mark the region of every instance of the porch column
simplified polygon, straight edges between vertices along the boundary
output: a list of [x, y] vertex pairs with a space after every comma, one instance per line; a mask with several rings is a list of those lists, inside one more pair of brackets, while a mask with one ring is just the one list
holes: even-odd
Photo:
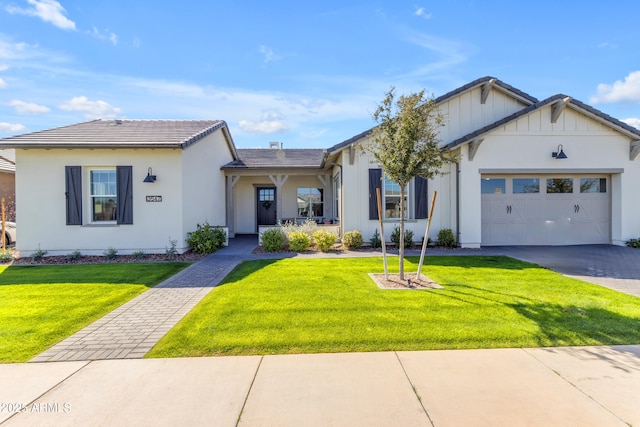
[[226, 219], [228, 230], [229, 236], [227, 237], [231, 238], [235, 237], [235, 226], [234, 203], [234, 187], [241, 177], [236, 175], [226, 176]]
[[288, 175], [269, 175], [269, 178], [276, 187], [276, 223], [280, 222], [282, 218], [282, 187], [289, 177]]

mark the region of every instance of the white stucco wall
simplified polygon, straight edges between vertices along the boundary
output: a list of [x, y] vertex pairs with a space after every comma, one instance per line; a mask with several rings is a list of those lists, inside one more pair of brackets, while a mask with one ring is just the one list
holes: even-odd
[[[120, 149], [116, 150], [60, 149], [16, 149], [16, 192], [19, 236], [16, 249], [25, 257], [38, 248], [48, 251], [48, 255], [63, 254], [78, 250], [85, 254], [102, 254], [110, 247], [115, 248], [122, 254], [143, 250], [148, 253], [165, 251], [170, 239], [178, 239], [182, 235], [181, 190], [181, 149], [143, 150]], [[133, 225], [88, 225], [90, 215], [88, 169], [92, 167], [112, 167], [116, 166], [133, 166]], [[83, 217], [86, 225], [67, 226], [65, 210], [65, 166], [83, 166]], [[149, 166], [158, 179], [155, 183], [143, 183]], [[162, 202], [146, 203], [146, 195], [162, 195]]]
[[222, 131], [217, 131], [200, 140], [183, 151], [181, 160], [182, 182], [181, 190], [182, 194], [182, 221], [183, 233], [182, 240], [186, 239], [186, 233], [196, 230], [198, 224], [204, 224], [207, 220], [211, 226], [226, 226], [225, 175], [219, 167], [233, 160]]

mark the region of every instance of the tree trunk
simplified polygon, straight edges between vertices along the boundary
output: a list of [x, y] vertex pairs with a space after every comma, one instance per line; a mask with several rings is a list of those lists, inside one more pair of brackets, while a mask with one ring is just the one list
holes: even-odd
[[404, 280], [404, 230], [405, 224], [404, 220], [405, 212], [405, 191], [406, 183], [399, 183], [401, 188], [400, 203], [400, 227], [399, 250], [399, 276], [400, 280]]

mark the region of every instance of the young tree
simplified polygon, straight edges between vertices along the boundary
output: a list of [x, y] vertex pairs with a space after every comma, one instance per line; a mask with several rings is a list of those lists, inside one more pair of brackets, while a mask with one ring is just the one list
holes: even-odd
[[400, 279], [404, 281], [404, 237], [406, 209], [405, 200], [407, 187], [413, 178], [420, 176], [428, 180], [440, 173], [445, 162], [449, 160], [443, 154], [440, 148], [439, 130], [445, 123], [445, 118], [440, 112], [433, 98], [425, 96], [424, 90], [413, 94], [400, 96], [396, 99], [395, 88], [392, 87], [386, 94], [382, 102], [373, 113], [373, 118], [378, 124], [372, 131], [372, 142], [363, 147], [367, 151], [378, 161], [387, 177], [399, 185], [401, 193], [400, 198], [400, 230], [399, 261]]

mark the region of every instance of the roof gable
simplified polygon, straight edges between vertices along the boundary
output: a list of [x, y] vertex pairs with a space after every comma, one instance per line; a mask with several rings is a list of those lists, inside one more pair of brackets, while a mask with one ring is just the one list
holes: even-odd
[[[551, 106], [554, 108], [571, 108], [633, 139], [640, 139], [640, 130], [626, 124], [590, 106], [563, 94], [557, 94], [514, 113], [506, 117], [457, 139], [443, 146], [443, 150], [451, 150], [509, 124], [538, 110]], [[554, 110], [551, 115], [559, 114], [561, 110]]]
[[[443, 104], [451, 100], [456, 97], [460, 96], [475, 89], [482, 88], [482, 97], [484, 98], [488, 92], [492, 89], [498, 90], [522, 104], [529, 106], [538, 102], [538, 99], [494, 77], [489, 76], [485, 76], [462, 86], [434, 99], [437, 104]], [[371, 134], [372, 128], [331, 147], [327, 151], [330, 153], [334, 153], [360, 141]], [[484, 104], [484, 99], [481, 100]]]

